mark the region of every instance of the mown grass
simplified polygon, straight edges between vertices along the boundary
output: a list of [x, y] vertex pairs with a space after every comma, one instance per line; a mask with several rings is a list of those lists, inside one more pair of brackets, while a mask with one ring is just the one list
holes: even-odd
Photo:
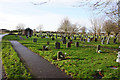
[[[2, 41], [2, 53], [1, 51], [2, 55], [1, 54], [2, 58], [2, 63], [4, 67], [5, 71], [7, 75], [7, 78], [10, 80], [20, 80], [24, 79], [27, 80], [31, 78], [31, 77], [30, 73], [26, 70], [25, 66], [21, 61], [19, 57], [15, 51], [14, 50], [11, 44], [7, 39], [6, 41], [4, 36], [4, 39]], [[11, 36], [6, 36], [9, 38], [11, 38]], [[13, 35], [12, 36], [13, 38]]]
[[[120, 68], [115, 70], [109, 68], [109, 66], [119, 66], [119, 63], [116, 62], [117, 56], [117, 51], [115, 50], [110, 49], [106, 48], [101, 48], [102, 52], [103, 53], [96, 53], [96, 47], [89, 46], [90, 43], [86, 43], [82, 42], [79, 40], [73, 40], [72, 47], [70, 48], [66, 48], [66, 45], [61, 43], [60, 38], [59, 38], [53, 41], [54, 40], [48, 39], [41, 39], [40, 37], [36, 37], [28, 38], [28, 39], [24, 36], [22, 37], [26, 39], [27, 40], [22, 40], [18, 42], [22, 43], [22, 44], [27, 47], [34, 52], [39, 54], [39, 55], [43, 57], [49, 61], [53, 64], [55, 65], [63, 71], [65, 71], [67, 75], [71, 75], [74, 78], [94, 78], [93, 75], [95, 75], [97, 70], [100, 69], [102, 70], [102, 74], [104, 75], [103, 79], [106, 78], [120, 78], [119, 73], [120, 75]], [[58, 51], [62, 51], [64, 54], [65, 52], [67, 53], [66, 58], [68, 59], [60, 61], [54, 60], [53, 61], [52, 57], [56, 56]], [[49, 46], [50, 50], [48, 51], [43, 51], [39, 50], [40, 48], [41, 50], [43, 45]], [[60, 42], [61, 45], [61, 49], [55, 49], [55, 43], [56, 41]], [[108, 44], [107, 47], [118, 48], [118, 44]], [[75, 43], [76, 41], [80, 42], [80, 47], [76, 48], [75, 45]], [[92, 42], [91, 45], [95, 45], [95, 46], [99, 44], [99, 42], [95, 43], [96, 42]], [[34, 43], [33, 40], [33, 38], [37, 38], [38, 42]], [[51, 42], [50, 43], [50, 45], [47, 45], [47, 41]], [[107, 44], [103, 45], [106, 46], [106, 45]]]
[[[63, 71], [68, 75], [72, 76], [74, 78], [94, 78], [94, 75], [98, 72], [95, 72], [99, 69], [101, 69], [103, 77], [103, 79], [110, 78], [114, 79], [115, 78], [120, 78], [120, 64], [116, 62], [117, 56], [117, 51], [113, 49], [108, 49], [110, 48], [114, 48], [117, 49], [120, 43], [116, 44], [113, 44], [112, 39], [110, 40], [110, 44], [106, 45], [108, 44], [101, 45], [101, 43], [99, 41], [97, 42], [92, 41], [91, 43], [85, 42], [85, 43], [80, 41], [78, 37], [77, 40], [73, 40], [73, 42], [71, 48], [66, 48], [66, 45], [61, 43], [60, 39], [62, 38], [57, 38], [57, 39], [53, 41], [53, 40], [49, 38], [49, 39], [42, 38], [44, 39], [42, 39], [39, 37], [34, 36], [30, 38], [26, 38], [26, 36], [21, 36], [26, 40], [20, 40], [18, 39], [20, 43], [27, 47], [34, 52], [38, 54], [46, 59], [52, 63], [50, 64], [54, 64], [55, 65]], [[66, 60], [59, 61], [51, 59], [54, 57], [56, 57], [58, 51], [62, 51], [64, 54], [65, 52], [67, 53], [66, 58]], [[101, 48], [102, 53], [96, 53], [96, 46], [98, 45], [105, 46]], [[55, 43], [56, 41], [60, 42], [61, 48], [59, 49], [55, 49]], [[48, 46], [50, 50], [46, 51], [41, 51], [43, 45], [44, 45]], [[109, 68], [111, 66], [118, 66], [118, 69], [114, 70]], [[75, 47], [75, 42], [78, 42], [76, 41], [80, 42], [80, 47]], [[33, 38], [37, 38], [38, 41], [37, 42], [33, 42]], [[51, 42], [50, 43], [50, 45], [47, 45], [47, 41]], [[14, 36], [14, 39], [16, 39], [14, 34], [10, 37]], [[6, 36], [6, 39], [9, 39], [9, 36]], [[108, 47], [108, 48], [104, 48], [104, 47]], [[91, 46], [92, 45], [94, 46]]]

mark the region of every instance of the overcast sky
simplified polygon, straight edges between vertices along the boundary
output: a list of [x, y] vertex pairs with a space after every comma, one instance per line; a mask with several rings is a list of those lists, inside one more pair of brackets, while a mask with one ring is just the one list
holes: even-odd
[[[77, 23], [82, 25], [83, 26], [89, 27], [91, 26], [89, 20], [90, 16], [92, 15], [92, 11], [88, 8], [90, 7], [74, 7], [72, 6], [77, 5], [77, 0], [51, 0], [49, 3], [49, 0], [0, 0], [0, 28], [3, 29], [7, 29], [11, 30], [16, 29], [17, 24], [22, 23], [26, 25], [25, 29], [26, 28], [28, 27], [32, 29], [36, 29], [40, 24], [43, 25], [43, 30], [48, 31], [56, 31], [59, 26], [60, 26], [61, 20], [62, 20], [67, 17], [69, 18], [72, 23]], [[48, 3], [40, 5], [33, 5], [39, 2], [42, 3], [43, 1], [47, 1]]]

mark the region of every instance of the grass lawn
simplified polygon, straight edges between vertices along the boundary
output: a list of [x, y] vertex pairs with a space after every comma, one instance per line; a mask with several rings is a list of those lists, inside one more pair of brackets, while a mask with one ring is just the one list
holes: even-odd
[[[25, 46], [29, 48], [29, 49], [43, 57], [49, 61], [53, 64], [55, 65], [63, 71], [65, 71], [66, 74], [72, 76], [74, 78], [96, 78], [94, 77], [98, 74], [97, 70], [100, 69], [101, 69], [101, 73], [103, 77], [102, 79], [109, 78], [120, 78], [120, 64], [116, 62], [117, 56], [117, 54], [115, 53], [119, 52], [113, 49], [109, 49], [112, 48], [113, 48], [117, 49], [120, 44], [120, 43], [116, 44], [113, 44], [112, 39], [110, 41], [111, 44], [106, 45], [108, 44], [101, 45], [99, 41], [97, 42], [92, 41], [91, 43], [85, 42], [87, 43], [81, 42], [77, 37], [77, 40], [73, 40], [73, 44], [72, 42], [71, 48], [66, 48], [66, 44], [61, 44], [63, 43], [59, 40], [62, 38], [57, 38], [56, 40], [48, 39], [45, 38], [41, 39], [40, 37], [32, 36], [32, 37], [27, 39], [25, 36], [21, 36], [26, 40], [19, 40], [19, 37], [15, 37], [15, 35], [9, 35], [4, 38], [9, 39], [13, 39], [17, 40]], [[64, 54], [65, 52], [67, 53], [66, 56], [67, 59], [61, 61], [53, 60], [52, 58], [56, 57], [58, 51], [62, 51]], [[105, 46], [101, 48], [102, 53], [96, 53], [96, 46], [98, 45]], [[61, 48], [62, 49], [55, 49], [55, 43], [56, 41], [60, 42]], [[45, 51], [41, 51], [43, 45], [47, 45], [49, 48], [51, 50]], [[78, 42], [76, 41], [80, 42], [80, 47], [75, 47], [75, 42]], [[110, 69], [110, 66], [118, 66], [118, 69]], [[33, 42], [33, 38], [37, 38], [37, 42]], [[47, 44], [47, 40], [48, 41], [51, 43], [48, 46]], [[108, 47], [109, 48], [104, 48], [104, 47]]]
[[[5, 71], [7, 75], [6, 75], [9, 80], [13, 80], [18, 79], [16, 80], [26, 79], [26, 80], [31, 78], [31, 77], [30, 73], [26, 70], [25, 66], [21, 61], [17, 54], [14, 50], [11, 44], [8, 40], [4, 39], [2, 41], [2, 53], [1, 51], [2, 55], [1, 54], [2, 58], [2, 63], [4, 67]], [[7, 36], [9, 38], [12, 36]]]

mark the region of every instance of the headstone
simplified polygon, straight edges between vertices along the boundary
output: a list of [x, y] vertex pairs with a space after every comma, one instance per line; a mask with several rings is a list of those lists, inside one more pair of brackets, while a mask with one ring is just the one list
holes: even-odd
[[25, 37], [28, 38], [28, 36]]
[[57, 39], [57, 34], [56, 37]]
[[66, 39], [63, 39], [63, 44], [66, 44]]
[[68, 36], [68, 39], [70, 39], [70, 36]]
[[120, 52], [118, 52], [118, 56], [117, 57], [116, 62], [119, 62], [120, 64]]
[[39, 37], [39, 35], [36, 36]]
[[17, 33], [16, 36], [17, 37], [18, 37]]
[[74, 40], [76, 40], [76, 36], [75, 35]]
[[81, 37], [80, 41], [83, 41], [83, 37]]
[[60, 44], [61, 43], [57, 42], [55, 44], [55, 49], [60, 49]]
[[67, 48], [71, 47], [71, 43], [69, 41], [66, 46]]
[[97, 53], [100, 49], [100, 45], [97, 45], [97, 49], [96, 51]]
[[36, 34], [33, 35], [36, 36]]
[[116, 43], [117, 38], [114, 38], [113, 43], [116, 44], [117, 42]]
[[33, 42], [37, 42], [37, 38], [35, 38], [34, 37]]
[[65, 59], [65, 55], [60, 51], [58, 51], [57, 56], [57, 60], [61, 60]]
[[53, 38], [52, 36], [52, 40], [55, 40], [54, 36]]
[[104, 44], [105, 41], [106, 40], [102, 39], [101, 44]]
[[110, 39], [109, 37], [107, 40], [107, 44], [110, 44], [110, 41], [109, 43]]
[[44, 45], [43, 44], [42, 50], [46, 50], [46, 46]]
[[85, 43], [85, 38], [83, 40]]
[[76, 42], [75, 45], [77, 47], [79, 47], [79, 42]]
[[95, 38], [95, 42], [97, 42], [97, 38]]
[[90, 38], [89, 39], [88, 37], [87, 42], [90, 42]]
[[49, 45], [49, 42], [47, 42], [47, 45]]
[[72, 40], [70, 40], [69, 41], [72, 45]]

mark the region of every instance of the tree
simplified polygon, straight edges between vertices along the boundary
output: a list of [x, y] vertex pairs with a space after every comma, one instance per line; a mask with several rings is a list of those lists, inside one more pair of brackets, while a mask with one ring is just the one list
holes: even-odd
[[24, 31], [25, 24], [21, 23], [19, 23], [16, 27], [17, 31], [18, 29], [18, 34], [22, 34], [23, 29]]
[[105, 21], [103, 25], [103, 29], [102, 30], [106, 32], [108, 36], [109, 36], [111, 32], [112, 32], [114, 28], [114, 24], [112, 20], [108, 20], [106, 21]]
[[71, 30], [71, 24], [68, 18], [64, 18], [66, 19], [63, 19], [61, 23], [59, 29], [58, 27], [58, 31], [65, 32], [66, 35], [68, 31], [69, 33]]
[[43, 25], [40, 24], [37, 28], [40, 33], [43, 29]]
[[117, 24], [117, 23], [114, 22], [113, 25], [114, 29], [113, 27], [113, 31], [116, 38], [119, 32], [119, 28]]
[[84, 26], [80, 28], [80, 29], [82, 33], [82, 34], [86, 33], [87, 28]]

